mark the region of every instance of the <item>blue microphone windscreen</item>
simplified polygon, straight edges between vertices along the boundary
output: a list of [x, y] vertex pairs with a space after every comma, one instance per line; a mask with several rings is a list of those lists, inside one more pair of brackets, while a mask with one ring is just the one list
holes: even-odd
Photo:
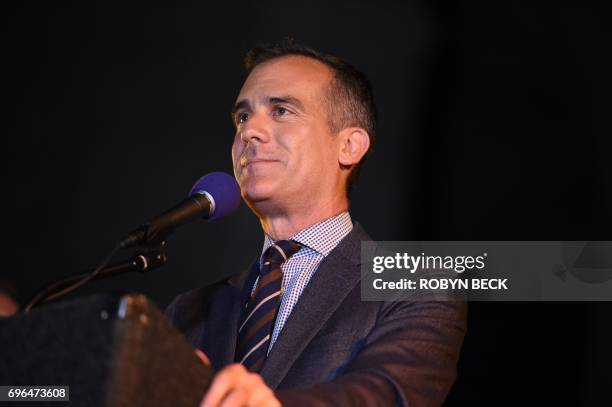
[[206, 192], [213, 197], [215, 205], [214, 211], [208, 219], [213, 220], [229, 215], [235, 211], [238, 207], [241, 199], [239, 187], [234, 177], [222, 172], [212, 172], [201, 177], [194, 185], [191, 189], [189, 196], [199, 193]]

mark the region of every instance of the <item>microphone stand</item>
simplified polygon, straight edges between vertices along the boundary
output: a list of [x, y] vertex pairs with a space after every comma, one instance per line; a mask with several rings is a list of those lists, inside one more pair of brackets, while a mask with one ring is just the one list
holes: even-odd
[[53, 295], [59, 292], [66, 288], [84, 279], [97, 280], [131, 272], [136, 272], [145, 273], [152, 269], [159, 268], [167, 262], [167, 257], [163, 249], [165, 242], [163, 242], [145, 247], [144, 251], [134, 255], [131, 259], [111, 264], [106, 266], [101, 269], [92, 277], [92, 271], [69, 276], [55, 282], [47, 286], [36, 294], [22, 311], [27, 312], [37, 305], [60, 297], [64, 294], [55, 296]]

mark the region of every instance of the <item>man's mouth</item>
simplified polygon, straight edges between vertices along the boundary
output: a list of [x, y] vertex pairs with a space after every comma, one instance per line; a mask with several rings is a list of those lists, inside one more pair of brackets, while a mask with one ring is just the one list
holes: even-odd
[[241, 166], [243, 167], [247, 167], [253, 165], [267, 164], [270, 163], [277, 162], [277, 160], [270, 159], [256, 158], [250, 159], [244, 158], [242, 159], [241, 160]]

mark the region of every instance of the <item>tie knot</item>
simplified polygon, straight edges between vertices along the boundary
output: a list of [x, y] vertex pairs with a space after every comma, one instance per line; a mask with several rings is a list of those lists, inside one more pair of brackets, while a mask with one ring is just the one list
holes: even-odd
[[302, 246], [298, 243], [294, 241], [288, 240], [280, 240], [268, 248], [265, 254], [264, 259], [264, 265], [280, 265], [286, 261], [299, 250]]

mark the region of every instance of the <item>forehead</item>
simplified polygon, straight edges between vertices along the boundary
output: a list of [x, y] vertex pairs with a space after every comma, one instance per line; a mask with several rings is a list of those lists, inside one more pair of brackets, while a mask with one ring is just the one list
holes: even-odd
[[332, 74], [330, 69], [323, 63], [313, 59], [301, 56], [286, 56], [267, 61], [255, 67], [246, 79], [236, 100], [284, 95], [289, 95], [303, 99], [318, 99], [331, 79]]

